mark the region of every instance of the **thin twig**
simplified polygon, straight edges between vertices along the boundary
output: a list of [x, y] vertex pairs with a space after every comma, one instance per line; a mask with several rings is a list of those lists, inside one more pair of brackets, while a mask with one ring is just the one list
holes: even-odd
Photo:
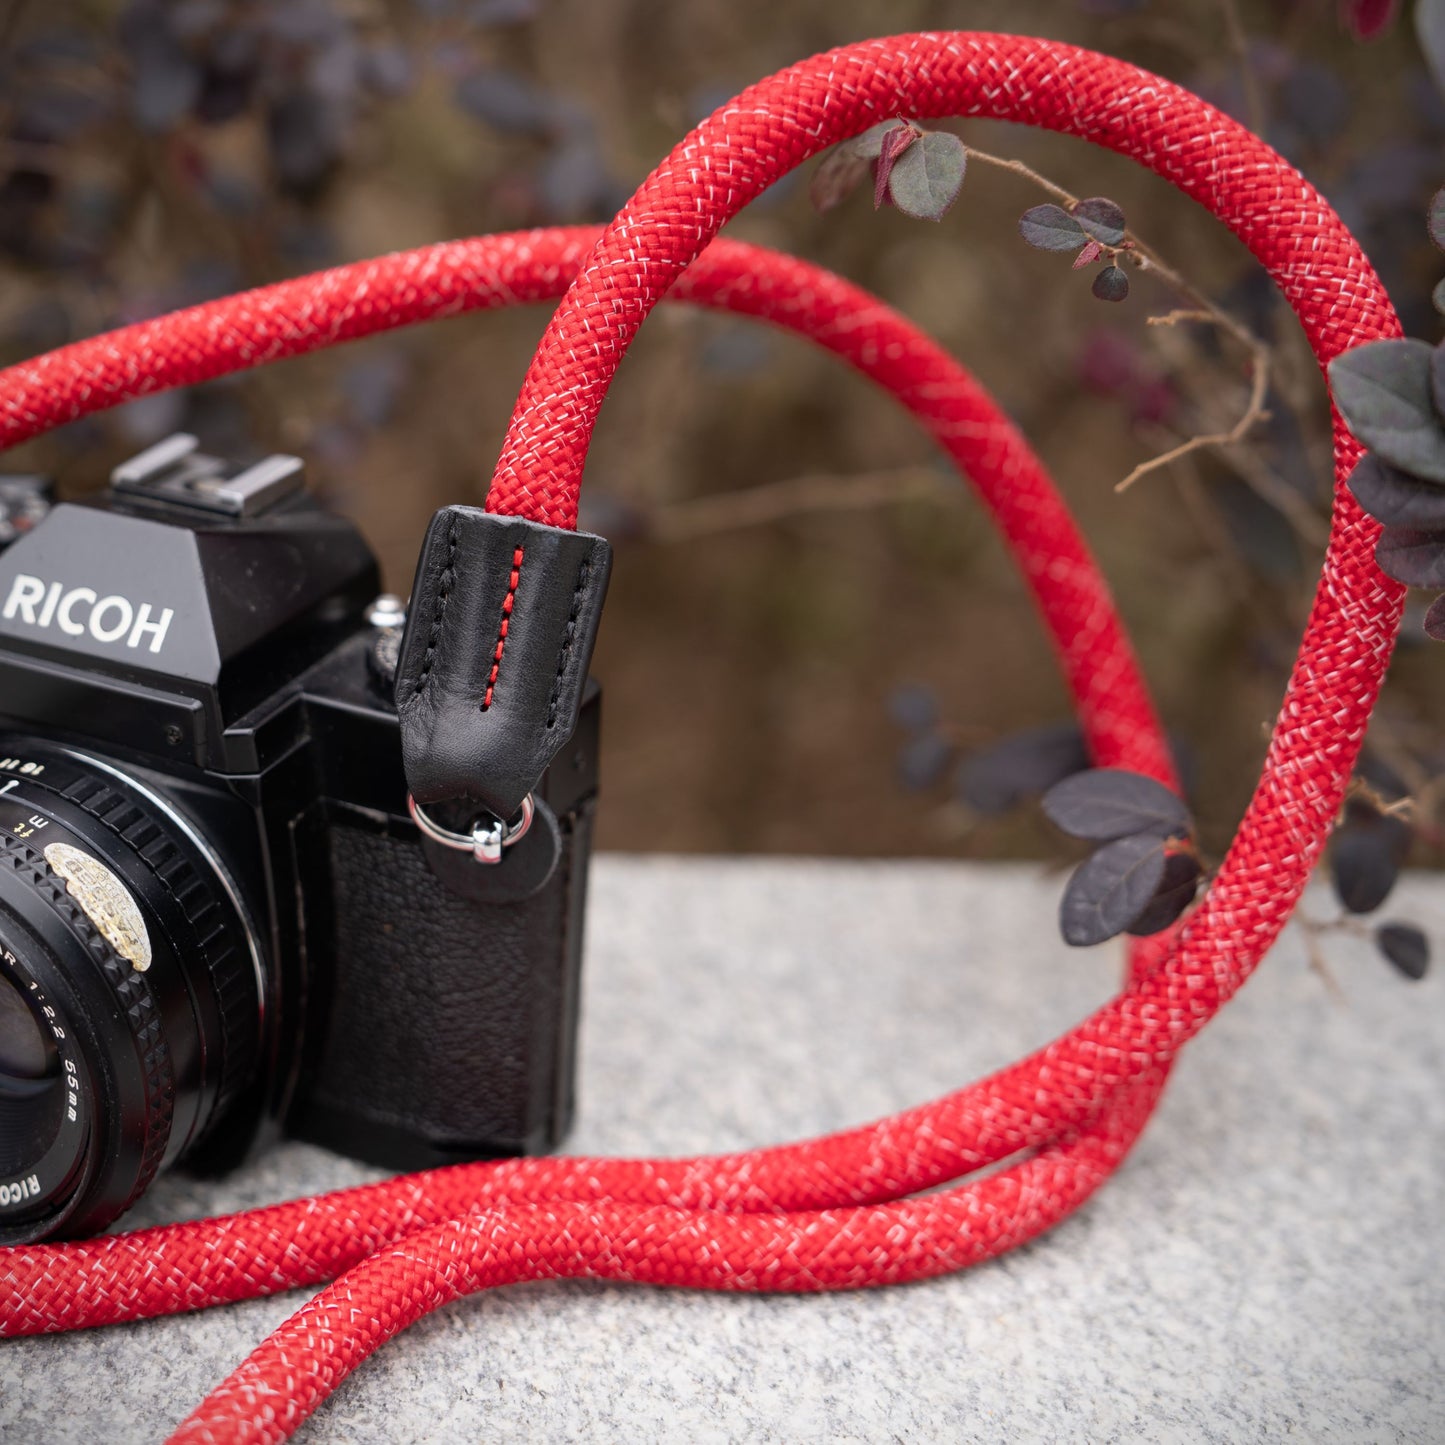
[[1209, 433], [1192, 436], [1175, 447], [1136, 466], [1128, 475], [1115, 485], [1114, 491], [1121, 493], [1150, 472], [1163, 468], [1183, 457], [1201, 449], [1228, 446], [1242, 441], [1253, 427], [1268, 415], [1261, 402], [1268, 381], [1262, 369], [1257, 368], [1249, 406], [1236, 424], [1227, 431]]
[[[1203, 448], [1233, 446], [1269, 415], [1264, 404], [1270, 386], [1271, 356], [1268, 344], [1196, 288], [1132, 232], [1127, 232], [1124, 246], [1108, 249], [1116, 263], [1126, 261], [1139, 270], [1151, 271], [1191, 304], [1187, 309], [1172, 311], [1163, 317], [1151, 318], [1151, 324], [1172, 325], [1184, 320], [1207, 322], [1229, 335], [1250, 355], [1251, 387], [1248, 407], [1232, 428], [1195, 437], [1137, 466], [1114, 489], [1121, 493], [1145, 475], [1166, 466], [1184, 456]], [[1079, 203], [1077, 197], [1025, 163], [966, 146], [969, 159], [1020, 175], [1070, 209]]]
[[1300, 538], [1311, 546], [1323, 548], [1329, 539], [1329, 522], [1292, 486], [1254, 452], [1243, 449], [1221, 450], [1219, 459], [1254, 491], [1284, 516]]
[[1193, 322], [1213, 323], [1215, 319], [1209, 311], [1198, 309], [1177, 309], [1167, 313], [1146, 318], [1146, 325], [1161, 327]]
[[[1270, 384], [1271, 359], [1268, 345], [1226, 313], [1209, 303], [1192, 311], [1168, 313], [1168, 318], [1151, 318], [1151, 324], [1172, 325], [1178, 320], [1206, 320], [1228, 332], [1247, 349], [1251, 358], [1251, 383], [1247, 408], [1230, 428], [1191, 437], [1177, 446], [1138, 465], [1114, 487], [1117, 493], [1125, 491], [1142, 477], [1200, 449], [1230, 447], [1244, 440], [1257, 424], [1268, 419], [1269, 413], [1265, 404]], [[1171, 273], [1171, 284], [1188, 285], [1175, 273]], [[1151, 267], [1162, 275], [1166, 269], [1155, 263]]]
[[1298, 919], [1305, 941], [1307, 956], [1310, 968], [1319, 976], [1336, 1003], [1341, 1006], [1347, 1006], [1347, 997], [1327, 963], [1320, 942], [1320, 934], [1327, 930], [1306, 916], [1299, 913]]
[[1074, 206], [1079, 198], [1018, 159], [1002, 157], [965, 145], [968, 159], [1018, 174], [1063, 203], [1066, 208]]
[[1221, 8], [1230, 45], [1236, 57], [1244, 90], [1244, 99], [1250, 127], [1257, 135], [1263, 135], [1267, 127], [1267, 118], [1263, 95], [1250, 57], [1247, 37], [1235, 0], [1221, 0]]
[[954, 494], [962, 497], [963, 490], [933, 468], [914, 467], [841, 476], [820, 474], [802, 476], [734, 492], [705, 497], [659, 509], [651, 515], [647, 538], [667, 544], [770, 524], [799, 516], [818, 513], [866, 510], [917, 500], [940, 501]]
[[21, 17], [29, 7], [29, 0], [11, 0], [0, 16], [0, 56], [10, 52]]

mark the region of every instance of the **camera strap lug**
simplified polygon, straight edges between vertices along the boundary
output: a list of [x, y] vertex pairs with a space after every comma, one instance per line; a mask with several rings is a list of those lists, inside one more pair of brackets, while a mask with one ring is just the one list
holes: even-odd
[[469, 835], [445, 829], [429, 817], [413, 796], [408, 796], [409, 812], [418, 829], [427, 837], [446, 848], [471, 853], [476, 862], [494, 866], [502, 861], [504, 850], [521, 841], [530, 831], [536, 812], [533, 796], [529, 793], [524, 799], [519, 814], [511, 823], [504, 823], [499, 819], [487, 815], [476, 820]]

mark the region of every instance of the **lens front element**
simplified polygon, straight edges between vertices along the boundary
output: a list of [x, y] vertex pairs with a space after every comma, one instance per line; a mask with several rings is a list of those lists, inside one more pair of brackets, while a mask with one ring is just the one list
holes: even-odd
[[0, 1092], [5, 1091], [7, 1084], [43, 1080], [51, 1069], [53, 1050], [48, 1049], [40, 1020], [15, 981], [0, 976]]

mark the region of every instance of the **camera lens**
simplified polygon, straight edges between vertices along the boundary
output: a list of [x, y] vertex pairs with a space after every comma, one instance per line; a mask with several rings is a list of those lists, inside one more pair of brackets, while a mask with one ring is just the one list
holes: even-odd
[[39, 1021], [16, 984], [4, 978], [0, 983], [0, 1090], [10, 1081], [35, 1081], [44, 1079], [49, 1063], [44, 1035]]
[[94, 1233], [128, 1209], [160, 1169], [182, 1158], [225, 1121], [227, 1109], [256, 1073], [264, 1005], [259, 952], [241, 900], [217, 855], [189, 818], [155, 786], [106, 762], [47, 744], [0, 736], [0, 1245]]

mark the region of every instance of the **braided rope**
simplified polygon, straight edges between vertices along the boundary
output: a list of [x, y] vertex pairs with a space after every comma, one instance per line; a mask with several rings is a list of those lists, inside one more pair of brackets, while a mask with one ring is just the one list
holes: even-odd
[[[1075, 1208], [1126, 1153], [1164, 1083], [1161, 1068], [1123, 1089], [1080, 1141], [1061, 1135], [1034, 1108], [1033, 1092], [1011, 1089], [1004, 1075], [871, 1126], [809, 1143], [718, 1158], [660, 1161], [543, 1159], [460, 1166], [217, 1220], [193, 1222], [77, 1244], [0, 1250], [9, 1293], [0, 1306], [0, 1333], [15, 1334], [85, 1327], [217, 1304], [323, 1281], [368, 1262], [366, 1279], [377, 1277], [376, 1251], [416, 1236], [459, 1238], [447, 1225], [484, 1207], [496, 1219], [542, 1202], [591, 1208], [649, 1210], [653, 1222], [687, 1211], [812, 1214], [814, 1231], [830, 1221], [824, 1210], [896, 1200], [1042, 1144], [1048, 1159], [995, 1177], [1018, 1185], [989, 1184], [953, 1250], [931, 1254], [937, 1271], [1011, 1247]], [[683, 276], [672, 297], [748, 314], [811, 337], [889, 389], [921, 420], [974, 484], [1021, 560], [1066, 667], [1095, 757], [1172, 781], [1171, 766], [1136, 663], [1101, 578], [1054, 487], [1024, 439], [960, 365], [887, 306], [816, 266], [721, 240]], [[559, 295], [598, 235], [595, 230], [559, 230], [454, 243], [358, 264], [145, 322], [0, 373], [1, 421], [12, 439], [169, 385], [188, 384], [432, 315]], [[344, 1370], [317, 1355], [303, 1374], [317, 1383], [314, 1397], [259, 1401], [268, 1388], [250, 1381], [231, 1402], [239, 1416], [297, 1422], [383, 1337], [347, 1327]], [[348, 1274], [337, 1294], [311, 1305], [304, 1337], [328, 1298], [352, 1300], [357, 1280]], [[1147, 969], [1160, 947], [1153, 941], [1133, 949], [1133, 968]], [[267, 1346], [295, 1353], [295, 1333]], [[914, 1217], [893, 1212], [889, 1237]], [[1108, 666], [1097, 666], [1099, 638], [1107, 638]], [[782, 1276], [777, 1287], [802, 1287], [803, 1276]], [[1085, 644], [1096, 665], [1080, 666]]]
[[[1175, 1052], [1244, 981], [1289, 915], [1337, 810], [1398, 626], [1402, 590], [1381, 578], [1371, 558], [1375, 529], [1339, 487], [1325, 571], [1258, 791], [1214, 888], [1179, 935], [1135, 949], [1125, 991], [1075, 1030], [1022, 1062], [932, 1105], [810, 1145], [694, 1161], [522, 1161], [449, 1170], [239, 1217], [76, 1246], [9, 1250], [0, 1259], [12, 1292], [0, 1308], [4, 1332], [69, 1327], [264, 1293], [355, 1266], [264, 1345], [181, 1430], [185, 1439], [283, 1439], [378, 1342], [456, 1294], [509, 1279], [586, 1274], [716, 1288], [846, 1288], [954, 1270], [1027, 1239], [1078, 1205], [1121, 1159], [1146, 1119]], [[829, 53], [751, 88], [686, 139], [610, 226], [548, 329], [523, 391], [487, 505], [569, 526], [590, 431], [613, 371], [646, 313], [737, 208], [805, 156], [891, 115], [988, 114], [1081, 134], [1139, 159], [1226, 218], [1282, 285], [1320, 358], [1398, 328], [1360, 250], [1314, 191], [1265, 145], [1178, 87], [1111, 60], [1065, 46], [996, 35], [905, 36]], [[1017, 550], [1062, 655], [1096, 758], [1168, 778], [1168, 764], [1131, 655], [1087, 554], [1024, 443], [948, 359], [930, 382], [927, 345], [902, 322], [913, 357], [889, 372], [886, 346], [853, 354], [845, 283], [822, 277], [847, 304], [812, 319], [805, 294], [784, 301], [789, 283], [817, 285], [820, 272], [757, 252], [729, 278], [721, 242], [680, 279], [677, 292], [702, 301], [713, 262], [716, 302], [810, 332], [899, 393], [970, 472]], [[84, 343], [0, 375], [0, 440], [11, 441], [117, 400], [449, 310], [539, 297], [567, 268], [543, 233], [435, 248], [303, 280]], [[1033, 1157], [969, 1185], [918, 1200], [903, 1197], [1030, 1148]], [[1357, 453], [1336, 419], [1337, 483]], [[865, 298], [878, 339], [892, 314]], [[939, 380], [959, 394], [934, 413]]]

